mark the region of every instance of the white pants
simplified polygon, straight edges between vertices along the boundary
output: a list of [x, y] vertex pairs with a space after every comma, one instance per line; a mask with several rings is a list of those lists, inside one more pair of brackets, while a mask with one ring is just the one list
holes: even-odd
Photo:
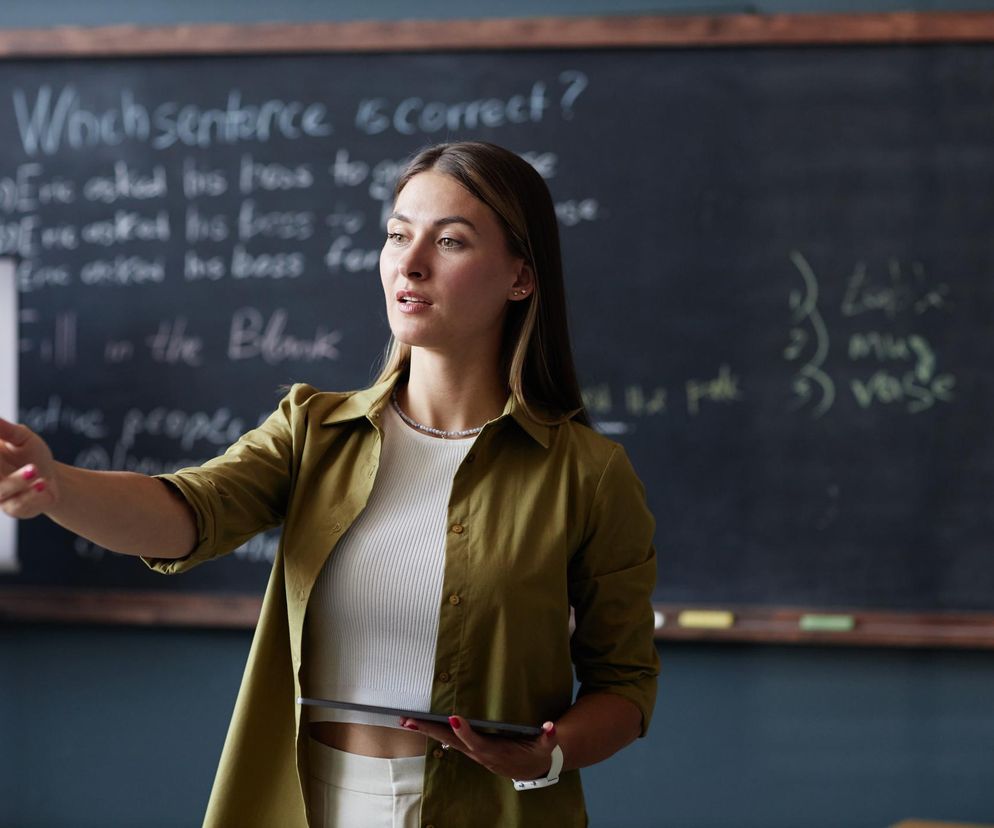
[[308, 793], [312, 828], [419, 828], [425, 757], [378, 758], [346, 753], [310, 739], [308, 754], [309, 770]]

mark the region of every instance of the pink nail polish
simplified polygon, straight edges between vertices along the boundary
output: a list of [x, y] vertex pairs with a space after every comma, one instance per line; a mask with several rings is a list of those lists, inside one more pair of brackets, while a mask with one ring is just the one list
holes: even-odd
[[44, 491], [46, 487], [44, 482], [40, 481], [32, 486], [34, 490], [39, 493]]
[[457, 717], [453, 716], [449, 716], [449, 723], [453, 730], [460, 730], [461, 725]]
[[27, 480], [31, 480], [37, 476], [37, 472], [34, 466], [28, 466], [23, 470], [22, 475], [23, 479]]

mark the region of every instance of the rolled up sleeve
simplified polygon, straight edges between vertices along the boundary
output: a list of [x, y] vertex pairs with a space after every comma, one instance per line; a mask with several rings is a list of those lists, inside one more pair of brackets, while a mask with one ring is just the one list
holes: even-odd
[[635, 704], [642, 713], [641, 735], [646, 734], [654, 707], [659, 666], [654, 637], [654, 617], [651, 601], [656, 578], [656, 563], [653, 545], [654, 520], [646, 505], [643, 487], [622, 448], [617, 445], [609, 458], [596, 489], [582, 545], [571, 561], [569, 575], [570, 601], [575, 611], [576, 627], [571, 640], [572, 657], [580, 687], [578, 696], [596, 692], [607, 692], [623, 696]]
[[184, 468], [175, 473], [156, 476], [185, 500], [194, 515], [197, 531], [197, 546], [186, 556], [179, 559], [141, 558], [150, 568], [166, 575], [183, 572], [207, 560], [229, 553], [254, 535], [278, 525], [283, 522], [293, 477], [293, 412], [303, 397], [314, 391], [309, 386], [295, 385], [283, 399], [278, 407], [259, 427], [245, 434], [221, 455], [198, 467]]

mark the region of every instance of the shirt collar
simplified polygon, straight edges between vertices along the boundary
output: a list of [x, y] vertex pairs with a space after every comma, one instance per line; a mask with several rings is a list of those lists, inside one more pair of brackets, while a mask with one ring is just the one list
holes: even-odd
[[[334, 410], [321, 420], [322, 425], [335, 424], [364, 417], [373, 422], [378, 418], [389, 401], [390, 395], [400, 375], [400, 371], [391, 375], [383, 381], [353, 394]], [[548, 448], [550, 441], [550, 427], [531, 419], [511, 394], [506, 403], [504, 409], [498, 420], [508, 417], [512, 418], [524, 431], [544, 448]]]

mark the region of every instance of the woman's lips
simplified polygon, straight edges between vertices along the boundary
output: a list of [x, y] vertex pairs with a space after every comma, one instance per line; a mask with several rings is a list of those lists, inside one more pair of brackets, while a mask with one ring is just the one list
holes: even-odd
[[425, 297], [409, 291], [400, 291], [397, 295], [398, 304], [400, 309], [403, 313], [412, 314], [424, 312], [431, 307], [431, 302]]

